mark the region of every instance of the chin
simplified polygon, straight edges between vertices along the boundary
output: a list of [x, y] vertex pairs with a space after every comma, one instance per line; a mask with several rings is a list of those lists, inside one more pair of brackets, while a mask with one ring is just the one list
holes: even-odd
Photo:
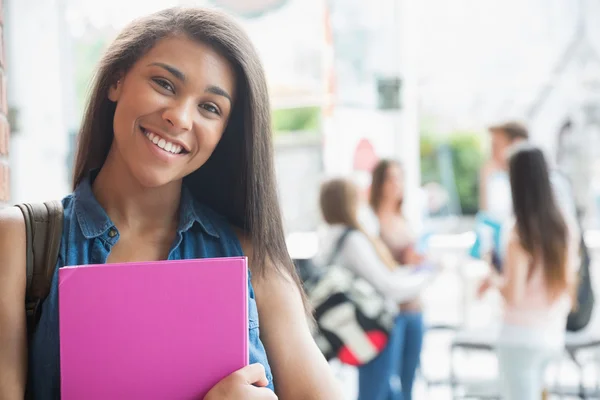
[[182, 179], [172, 173], [168, 173], [167, 171], [158, 171], [150, 169], [143, 169], [134, 171], [134, 176], [141, 186], [148, 189], [160, 187]]

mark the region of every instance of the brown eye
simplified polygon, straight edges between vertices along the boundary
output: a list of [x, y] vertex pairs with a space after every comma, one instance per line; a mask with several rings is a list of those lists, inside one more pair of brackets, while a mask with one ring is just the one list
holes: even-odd
[[208, 111], [217, 115], [220, 115], [220, 111], [219, 110], [215, 105], [210, 103], [205, 103], [207, 104], [202, 104], [200, 107]]
[[153, 78], [153, 80], [156, 84], [169, 91], [173, 93], [175, 92], [173, 85], [168, 81], [166, 79], [160, 78]]

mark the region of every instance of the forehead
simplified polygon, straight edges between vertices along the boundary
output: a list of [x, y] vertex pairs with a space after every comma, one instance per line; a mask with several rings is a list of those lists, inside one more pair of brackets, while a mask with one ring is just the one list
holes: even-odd
[[200, 83], [208, 85], [218, 85], [233, 95], [233, 91], [235, 87], [235, 73], [233, 67], [229, 61], [212, 47], [204, 43], [193, 40], [183, 35], [176, 35], [162, 39], [139, 60], [135, 64], [134, 68], [147, 68], [149, 64], [157, 62], [170, 65], [181, 71], [185, 76], [187, 81], [194, 83]]
[[397, 165], [393, 164], [390, 164], [387, 169], [386, 174], [386, 176], [396, 178], [401, 176], [402, 174], [400, 169]]
[[507, 133], [503, 131], [499, 130], [493, 130], [495, 131], [491, 131], [491, 134], [492, 140], [497, 141], [509, 142], [510, 140]]

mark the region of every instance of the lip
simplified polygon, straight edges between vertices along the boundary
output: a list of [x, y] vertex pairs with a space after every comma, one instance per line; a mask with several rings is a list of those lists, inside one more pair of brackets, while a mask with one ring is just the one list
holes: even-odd
[[[176, 154], [165, 151], [160, 148], [152, 142], [146, 137], [144, 130], [140, 129], [140, 133], [144, 136], [143, 140], [145, 141], [149, 149], [156, 157], [162, 161], [167, 162], [172, 162], [186, 155], [188, 153], [182, 153]], [[164, 136], [160, 136], [161, 138]]]
[[146, 132], [150, 132], [158, 136], [166, 141], [176, 144], [182, 147], [185, 152], [188, 153], [190, 152], [190, 148], [184, 143], [161, 132], [162, 131], [151, 129], [152, 128], [147, 128], [141, 125], [140, 124], [140, 129], [145, 136]]

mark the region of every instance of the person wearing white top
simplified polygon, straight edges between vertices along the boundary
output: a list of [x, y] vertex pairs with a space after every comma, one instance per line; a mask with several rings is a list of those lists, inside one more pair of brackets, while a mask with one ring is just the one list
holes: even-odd
[[[334, 179], [322, 184], [320, 200], [323, 217], [329, 226], [320, 239], [319, 253], [316, 257], [317, 263], [326, 264], [330, 261], [333, 253], [338, 249], [333, 263], [347, 268], [370, 283], [385, 299], [399, 309], [398, 305], [415, 298], [431, 282], [437, 271], [437, 266], [433, 263], [416, 266], [398, 266], [386, 246], [376, 237], [370, 236], [358, 223], [358, 212], [359, 198], [357, 188], [350, 180]], [[399, 314], [395, 321], [395, 325], [385, 349], [373, 360], [359, 368], [359, 400], [411, 399], [403, 396], [398, 369], [402, 355], [400, 350], [403, 338], [405, 319]], [[342, 244], [338, 246], [339, 238], [350, 229]]]
[[[373, 239], [361, 230], [353, 230], [346, 238], [334, 262], [344, 266], [366, 280], [386, 298], [397, 304], [413, 299], [419, 295], [432, 277], [432, 273], [415, 273], [415, 267], [405, 266], [393, 270], [382, 260], [373, 243]], [[322, 265], [327, 262], [327, 258], [334, 248], [342, 234], [351, 227], [344, 224], [331, 224], [322, 236], [319, 253], [316, 258], [317, 264]]]
[[579, 241], [578, 231], [560, 209], [558, 202], [553, 194], [549, 171], [542, 151], [532, 146], [522, 146], [510, 156], [509, 171], [513, 208], [515, 217], [508, 234], [506, 253], [501, 276], [493, 272], [483, 283], [479, 290], [480, 296], [493, 286], [499, 290], [504, 300], [504, 308], [501, 332], [497, 346], [502, 395], [505, 400], [528, 400], [539, 399], [542, 392], [545, 367], [555, 357], [560, 354], [564, 346], [567, 317], [571, 309], [579, 261], [577, 253]]

